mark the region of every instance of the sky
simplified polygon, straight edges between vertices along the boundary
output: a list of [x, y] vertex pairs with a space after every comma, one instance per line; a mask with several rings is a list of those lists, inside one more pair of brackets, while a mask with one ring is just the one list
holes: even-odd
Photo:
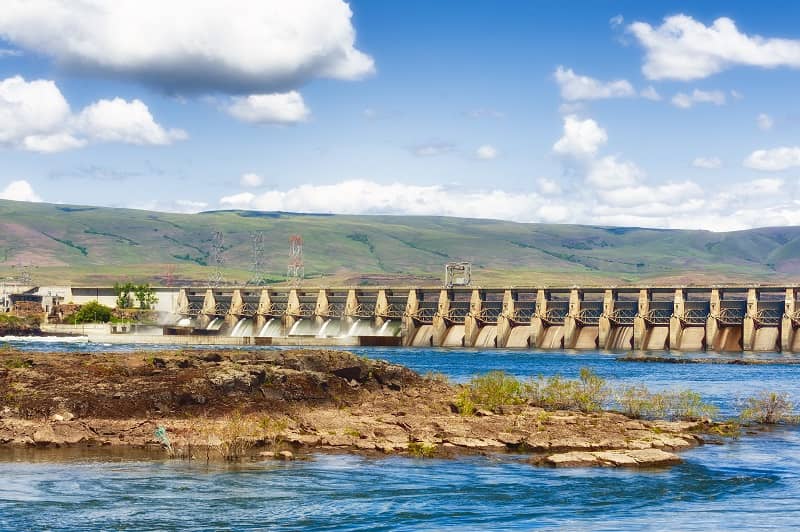
[[182, 212], [228, 209], [332, 213], [444, 215], [535, 222], [725, 230], [800, 224], [800, 3], [786, 1], [662, 2], [619, 1], [405, 0], [401, 1], [275, 0], [3, 0], [0, 22], [0, 199], [96, 205]]

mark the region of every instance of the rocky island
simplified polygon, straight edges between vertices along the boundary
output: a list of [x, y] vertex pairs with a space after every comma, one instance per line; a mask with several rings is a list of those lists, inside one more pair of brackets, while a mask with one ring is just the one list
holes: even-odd
[[530, 404], [507, 405], [489, 410], [478, 404], [466, 414], [455, 399], [463, 395], [465, 385], [453, 385], [440, 375], [422, 376], [405, 367], [333, 350], [252, 351], [198, 350], [101, 354], [32, 353], [0, 348], [0, 446], [52, 447], [57, 446], [133, 446], [152, 450], [154, 455], [209, 459], [213, 455], [235, 460], [261, 455], [289, 459], [320, 451], [445, 456], [478, 452], [512, 452], [529, 454], [531, 463], [555, 466], [595, 465], [608, 466], [660, 466], [681, 461], [675, 452], [702, 443], [702, 422], [644, 421], [613, 412], [549, 411]]

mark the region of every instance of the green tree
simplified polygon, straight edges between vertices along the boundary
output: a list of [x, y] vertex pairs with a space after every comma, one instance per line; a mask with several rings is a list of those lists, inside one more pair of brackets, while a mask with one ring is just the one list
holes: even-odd
[[131, 294], [135, 291], [137, 287], [129, 282], [123, 284], [117, 283], [114, 284], [114, 290], [117, 297], [116, 302], [117, 308], [124, 309], [133, 307], [133, 299]]
[[148, 310], [159, 301], [155, 293], [154, 289], [148, 284], [144, 284], [142, 285], [138, 285], [133, 288], [133, 291], [139, 303], [139, 309]]
[[108, 323], [111, 319], [112, 313], [112, 309], [101, 304], [93, 301], [82, 306], [72, 317], [73, 323]]

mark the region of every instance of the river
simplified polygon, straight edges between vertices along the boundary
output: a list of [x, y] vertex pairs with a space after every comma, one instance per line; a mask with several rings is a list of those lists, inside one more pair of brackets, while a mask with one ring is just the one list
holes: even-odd
[[[311, 530], [530, 530], [696, 530], [794, 528], [800, 521], [800, 430], [793, 428], [781, 428], [747, 435], [722, 445], [705, 445], [680, 454], [686, 462], [667, 469], [644, 471], [620, 469], [554, 469], [532, 466], [516, 455], [471, 456], [454, 459], [369, 458], [349, 455], [317, 454], [309, 461], [251, 463], [235, 466], [151, 459], [134, 452], [87, 453], [81, 450], [0, 452], [0, 530], [64, 530], [87, 529], [142, 530], [238, 530], [242, 529]], [[589, 367], [612, 383], [646, 384], [652, 390], [690, 388], [699, 391], [726, 416], [735, 413], [737, 400], [761, 389], [787, 391], [797, 401], [800, 365], [782, 364], [779, 356], [767, 365], [686, 364], [617, 361], [618, 355], [595, 352], [541, 352], [354, 348], [359, 354], [400, 363], [422, 372], [438, 371], [459, 382], [491, 369], [502, 369], [521, 377], [560, 374], [573, 378], [581, 367]], [[126, 351], [143, 347], [66, 343], [11, 342], [17, 348], [50, 351]]]

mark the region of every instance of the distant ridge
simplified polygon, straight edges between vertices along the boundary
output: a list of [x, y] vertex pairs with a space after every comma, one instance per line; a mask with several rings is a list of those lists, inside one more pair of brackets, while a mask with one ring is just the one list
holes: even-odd
[[320, 282], [359, 284], [406, 284], [440, 279], [444, 262], [467, 259], [474, 263], [476, 282], [513, 284], [665, 282], [787, 282], [800, 279], [800, 227], [775, 227], [723, 233], [704, 231], [527, 223], [434, 216], [343, 215], [225, 210], [186, 215], [129, 209], [0, 201], [0, 276], [14, 275], [13, 265], [32, 265], [39, 281], [106, 282], [124, 278], [161, 282], [169, 269], [177, 282], [203, 281], [209, 275], [212, 232], [224, 232], [226, 277], [244, 282], [252, 261], [251, 232], [263, 231], [265, 244], [264, 264], [271, 280], [280, 281], [287, 266], [289, 235], [300, 234], [305, 239], [306, 273]]

